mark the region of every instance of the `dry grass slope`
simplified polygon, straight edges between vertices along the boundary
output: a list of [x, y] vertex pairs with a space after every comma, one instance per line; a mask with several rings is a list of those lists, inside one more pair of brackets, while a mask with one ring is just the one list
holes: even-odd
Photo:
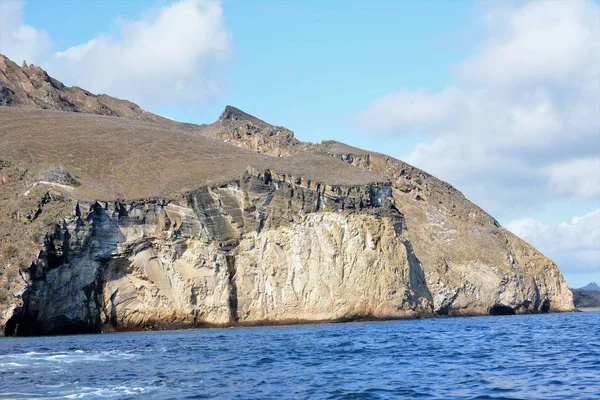
[[87, 114], [6, 107], [0, 107], [0, 159], [9, 161], [38, 175], [52, 165], [63, 165], [80, 186], [66, 189], [71, 197], [92, 200], [159, 198], [169, 198], [179, 193], [205, 186], [219, 186], [237, 178], [250, 167], [258, 169], [271, 169], [280, 173], [332, 185], [360, 185], [388, 180], [380, 175], [360, 170], [332, 158], [311, 155], [281, 158], [260, 154], [202, 136], [191, 135], [178, 127], [144, 121]]

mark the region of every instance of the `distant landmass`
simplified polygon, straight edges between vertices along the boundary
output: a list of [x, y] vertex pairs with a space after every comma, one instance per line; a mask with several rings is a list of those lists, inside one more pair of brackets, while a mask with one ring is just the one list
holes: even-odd
[[579, 288], [579, 290], [598, 291], [600, 292], [600, 286], [594, 282], [592, 282], [587, 285], [581, 288]]
[[577, 289], [572, 289], [574, 297], [574, 302], [576, 307], [580, 308], [589, 307], [600, 307], [600, 286], [594, 282], [592, 282], [587, 285], [581, 288]]
[[37, 66], [17, 64], [0, 55], [0, 329], [5, 335], [30, 335], [215, 326], [228, 326], [403, 318], [442, 315], [493, 315], [567, 311], [574, 310], [572, 295], [558, 267], [542, 253], [514, 235], [448, 183], [395, 158], [328, 140], [317, 144], [298, 141], [291, 130], [269, 123], [228, 105], [217, 121], [208, 125], [183, 124], [147, 112], [134, 103], [64, 85]]

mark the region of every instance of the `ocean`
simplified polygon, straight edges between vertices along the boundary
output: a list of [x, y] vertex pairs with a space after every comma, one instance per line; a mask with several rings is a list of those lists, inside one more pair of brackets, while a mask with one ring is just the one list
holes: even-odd
[[443, 399], [600, 399], [600, 312], [536, 315], [423, 319], [402, 321], [149, 332], [0, 339], [0, 398], [176, 399], [181, 398], [263, 399], [395, 399], [400, 398]]

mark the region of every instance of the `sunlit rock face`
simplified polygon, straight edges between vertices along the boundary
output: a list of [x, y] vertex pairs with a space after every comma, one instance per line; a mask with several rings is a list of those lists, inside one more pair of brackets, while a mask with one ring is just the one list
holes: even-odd
[[126, 101], [65, 87], [38, 67], [20, 67], [0, 55], [0, 71], [4, 76], [0, 95], [0, 149], [0, 333], [11, 335], [51, 334], [188, 327], [294, 323], [448, 315], [496, 315], [573, 310], [573, 297], [556, 265], [538, 251], [501, 227], [494, 218], [472, 203], [451, 185], [397, 159], [330, 141], [317, 144], [299, 142], [288, 128], [273, 126], [231, 106], [211, 125], [182, 124], [153, 115]]
[[402, 215], [395, 207], [387, 186], [335, 187], [310, 183], [307, 187], [266, 171], [259, 174], [245, 174], [240, 180], [222, 187], [201, 189], [183, 195], [179, 203], [155, 200], [146, 202], [77, 204], [71, 216], [64, 219], [46, 239], [38, 258], [27, 272], [28, 285], [22, 295], [22, 303], [7, 320], [7, 334], [64, 333], [82, 331], [118, 330], [245, 323], [251, 324], [335, 320], [375, 317], [381, 318], [408, 317], [432, 312], [432, 303], [421, 268], [404, 236]]
[[[411, 246], [411, 251], [424, 274], [434, 313], [441, 315], [512, 314], [533, 312], [566, 311], [574, 309], [572, 295], [557, 266], [541, 253], [502, 227], [493, 217], [466, 199], [462, 193], [450, 185], [404, 162], [382, 154], [365, 151], [334, 141], [327, 141], [317, 144], [299, 142], [290, 135], [274, 134], [278, 129], [229, 106], [217, 122], [207, 128], [208, 134], [234, 145], [272, 155], [291, 154], [312, 154], [325, 155], [344, 162], [358, 169], [380, 174], [390, 180], [390, 184], [379, 192], [393, 197], [395, 206], [403, 215], [404, 237]], [[240, 134], [240, 126], [252, 126], [253, 130]]]
[[201, 189], [186, 194], [177, 201], [160, 201], [77, 204], [72, 214], [61, 221], [46, 239], [38, 258], [26, 273], [28, 285], [22, 294], [22, 302], [5, 320], [5, 333], [18, 335], [168, 328], [215, 325], [286, 323], [374, 318], [403, 318], [437, 314], [517, 313], [569, 309], [570, 300], [559, 272], [552, 264], [543, 265], [545, 259], [513, 236], [500, 229], [487, 235], [501, 235], [512, 250], [492, 265], [485, 259], [471, 264], [443, 263], [425, 266], [418, 258], [411, 233], [390, 186], [332, 187], [318, 184], [302, 185], [298, 179], [275, 176], [269, 171], [251, 171], [238, 180], [222, 187]]

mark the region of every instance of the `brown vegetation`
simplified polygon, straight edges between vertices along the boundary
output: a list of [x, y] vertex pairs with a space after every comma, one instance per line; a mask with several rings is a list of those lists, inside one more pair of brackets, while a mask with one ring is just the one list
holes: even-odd
[[[0, 159], [9, 161], [28, 171], [39, 171], [59, 164], [64, 177], [52, 181], [69, 187], [55, 186], [57, 190], [67, 191], [71, 197], [93, 200], [134, 199], [174, 196], [179, 193], [205, 186], [214, 186], [224, 184], [238, 177], [250, 167], [258, 169], [271, 169], [283, 174], [327, 184], [362, 184], [387, 181], [382, 176], [356, 169], [332, 158], [311, 155], [280, 158], [260, 154], [205, 137], [190, 134], [184, 130], [155, 123], [127, 119], [86, 114], [5, 107], [0, 107]], [[36, 183], [36, 176], [27, 175], [31, 187]], [[78, 188], [67, 179], [77, 175]]]

